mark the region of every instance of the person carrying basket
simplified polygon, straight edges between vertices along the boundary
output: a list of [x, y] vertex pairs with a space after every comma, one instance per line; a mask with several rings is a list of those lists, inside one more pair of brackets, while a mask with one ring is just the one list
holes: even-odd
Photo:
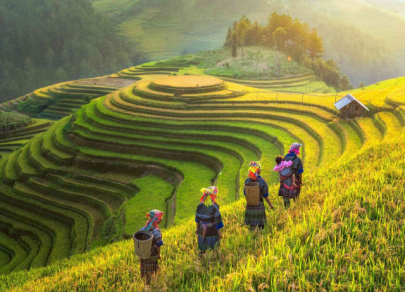
[[162, 233], [158, 225], [161, 221], [163, 217], [164, 212], [155, 209], [146, 214], [148, 219], [145, 226], [141, 228], [140, 233], [143, 231], [149, 232], [152, 236], [152, 248], [150, 252], [150, 256], [145, 259], [140, 258], [140, 263], [141, 277], [145, 279], [148, 286], [151, 281], [152, 275], [156, 274], [159, 269], [160, 249], [163, 244]]
[[195, 218], [196, 226], [196, 235], [198, 236], [198, 240], [199, 256], [201, 256], [208, 250], [214, 250], [219, 247], [222, 236], [221, 230], [224, 226], [219, 209], [219, 205], [216, 203], [216, 199], [218, 192], [218, 188], [215, 186], [209, 186], [211, 187], [200, 189], [203, 194], [200, 200], [200, 204], [197, 206]]
[[249, 226], [253, 229], [257, 227], [263, 229], [267, 221], [265, 209], [264, 204], [264, 199], [268, 203], [271, 209], [275, 209], [274, 208], [268, 197], [269, 195], [268, 186], [265, 180], [260, 176], [261, 170], [260, 162], [252, 161], [250, 163], [250, 167], [248, 171], [248, 177], [245, 182], [244, 194], [246, 198], [247, 202], [245, 214], [245, 224]]

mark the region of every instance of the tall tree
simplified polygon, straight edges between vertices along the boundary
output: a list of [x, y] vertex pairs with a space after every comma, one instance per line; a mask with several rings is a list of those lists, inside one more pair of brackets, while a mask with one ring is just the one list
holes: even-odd
[[276, 45], [277, 49], [281, 50], [282, 52], [285, 48], [285, 44], [287, 37], [287, 33], [281, 26], [274, 31], [272, 35], [273, 35], [274, 44]]
[[345, 75], [343, 75], [340, 79], [339, 83], [339, 87], [343, 90], [348, 90], [353, 89], [353, 86], [350, 85], [350, 81], [348, 77]]
[[231, 46], [232, 30], [230, 26], [228, 29], [228, 30], [225, 42], [223, 46], [225, 48], [229, 47]]
[[235, 58], [237, 57], [238, 40], [238, 36], [237, 32], [233, 32], [232, 37], [232, 46], [231, 44], [232, 48], [232, 57]]
[[238, 28], [237, 26], [239, 44], [242, 48], [242, 59], [243, 57], [243, 48], [245, 44], [245, 38], [246, 32], [248, 28], [248, 26], [247, 22], [243, 19], [238, 23]]
[[238, 23], [236, 20], [233, 25], [233, 31], [236, 31], [237, 29]]
[[324, 50], [322, 38], [319, 35], [316, 29], [314, 28], [308, 36], [308, 49], [310, 58], [313, 59], [319, 58], [323, 56]]

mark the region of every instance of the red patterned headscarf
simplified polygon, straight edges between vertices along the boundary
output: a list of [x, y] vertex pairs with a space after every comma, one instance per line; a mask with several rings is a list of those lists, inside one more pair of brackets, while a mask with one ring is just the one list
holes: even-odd
[[[218, 192], [218, 188], [215, 186], [209, 186], [211, 187], [201, 189], [201, 191], [203, 194], [203, 195], [199, 201], [205, 204], [210, 202], [211, 201], [212, 204], [216, 203], [216, 199]], [[208, 196], [210, 198], [210, 201], [208, 201], [207, 200]]]
[[259, 174], [259, 170], [261, 169], [260, 162], [258, 161], [252, 161], [251, 160], [250, 165], [248, 172], [248, 175], [252, 180], [256, 180]]
[[163, 217], [164, 212], [160, 211], [155, 209], [156, 210], [149, 211], [151, 212], [147, 213], [146, 217], [149, 218], [145, 226], [140, 230], [144, 230], [149, 231], [149, 230], [158, 228], [158, 224], [159, 224]]

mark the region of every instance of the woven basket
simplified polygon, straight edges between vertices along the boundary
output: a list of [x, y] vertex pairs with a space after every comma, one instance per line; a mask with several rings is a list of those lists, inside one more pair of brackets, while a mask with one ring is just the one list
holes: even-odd
[[135, 250], [136, 255], [141, 259], [145, 260], [151, 257], [152, 251], [153, 233], [146, 231], [139, 231], [135, 233], [133, 237]]
[[248, 182], [250, 183], [246, 183], [244, 188], [245, 192], [245, 197], [248, 205], [255, 206], [257, 206], [260, 202], [260, 188], [259, 183], [255, 182]]

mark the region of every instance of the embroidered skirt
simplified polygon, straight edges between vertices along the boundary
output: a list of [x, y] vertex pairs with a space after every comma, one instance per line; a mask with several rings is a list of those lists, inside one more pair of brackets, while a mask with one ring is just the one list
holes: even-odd
[[264, 226], [267, 222], [267, 221], [264, 204], [262, 202], [255, 206], [248, 205], [246, 206], [245, 217], [245, 224], [251, 226], [249, 227]]
[[281, 184], [280, 187], [278, 195], [286, 199], [297, 198], [299, 195], [301, 190], [300, 187], [291, 189], [287, 189], [284, 185], [285, 184]]
[[159, 269], [159, 260], [158, 258], [154, 258], [152, 259], [140, 260], [141, 277], [144, 277], [149, 274], [150, 275], [157, 273], [157, 272]]
[[199, 250], [204, 252], [211, 249], [212, 250], [220, 246], [220, 240], [218, 235], [214, 236], [207, 236], [203, 237], [203, 236], [199, 234], [198, 237], [198, 246]]

